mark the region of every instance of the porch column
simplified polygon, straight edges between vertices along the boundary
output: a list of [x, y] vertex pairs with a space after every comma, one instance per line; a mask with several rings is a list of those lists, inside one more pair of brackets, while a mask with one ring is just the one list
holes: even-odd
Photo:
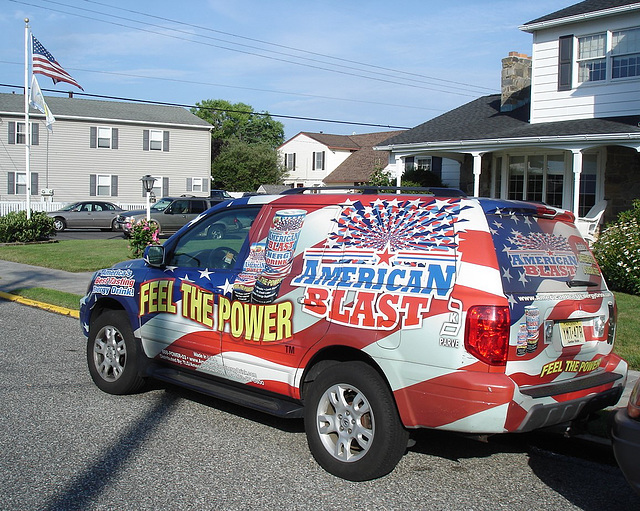
[[477, 197], [479, 196], [479, 184], [481, 172], [481, 159], [483, 153], [478, 152], [469, 153], [473, 156], [473, 164], [474, 186], [474, 196]]
[[573, 212], [577, 219], [579, 209], [580, 187], [580, 178], [582, 170], [583, 155], [581, 151], [577, 149], [572, 149], [573, 161], [574, 184], [573, 201]]
[[401, 186], [401, 179], [404, 172], [404, 161], [407, 155], [395, 155], [395, 167], [393, 171], [393, 175], [396, 180], [396, 186]]

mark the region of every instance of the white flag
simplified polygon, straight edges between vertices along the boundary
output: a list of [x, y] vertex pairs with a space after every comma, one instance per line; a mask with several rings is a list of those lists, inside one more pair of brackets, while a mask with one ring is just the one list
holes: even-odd
[[46, 103], [38, 83], [34, 74], [32, 76], [30, 96], [30, 105], [45, 114], [46, 118], [45, 122], [48, 129], [52, 132], [52, 125], [55, 121], [55, 117], [49, 109]]

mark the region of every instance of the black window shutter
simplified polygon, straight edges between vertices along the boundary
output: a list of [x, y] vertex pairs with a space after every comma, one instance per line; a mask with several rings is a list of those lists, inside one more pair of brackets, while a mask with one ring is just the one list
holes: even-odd
[[90, 188], [89, 195], [92, 196], [96, 196], [97, 194], [96, 186], [97, 184], [97, 176], [94, 174], [90, 174]]
[[8, 172], [8, 180], [7, 193], [10, 195], [15, 195], [16, 192], [15, 187], [15, 181], [16, 177], [14, 172]]
[[13, 120], [8, 123], [8, 143], [11, 144], [15, 144], [16, 130], [16, 124]]
[[31, 137], [31, 144], [34, 145], [39, 145], [39, 124], [35, 122], [34, 121], [31, 125], [32, 130]]
[[38, 173], [36, 172], [32, 172], [31, 175], [31, 195], [38, 195], [39, 193], [39, 182]]
[[162, 189], [161, 193], [164, 195], [169, 195], [169, 178], [167, 177], [163, 177], [162, 180]]
[[192, 178], [187, 178], [186, 181], [186, 188], [188, 192], [192, 191]]
[[111, 178], [111, 195], [114, 196], [118, 196], [118, 176], [116, 175], [112, 175]]
[[149, 151], [149, 130], [143, 130], [143, 150], [145, 151]]
[[119, 132], [118, 128], [112, 128], [111, 133], [112, 131], [112, 141], [111, 148], [114, 149], [118, 149], [118, 138]]
[[90, 127], [90, 148], [96, 148], [97, 146], [97, 127]]
[[164, 131], [163, 134], [163, 151], [168, 152], [169, 150], [169, 131]]
[[209, 192], [209, 188], [208, 183], [209, 179], [208, 178], [204, 178], [202, 182], [203, 183], [202, 187], [202, 191], [205, 193], [207, 193]]
[[322, 151], [321, 164], [321, 170], [325, 170], [325, 151]]
[[573, 63], [572, 59], [573, 53], [573, 35], [563, 36], [559, 38], [558, 78], [558, 91], [571, 90], [572, 82], [572, 73]]
[[312, 170], [315, 170], [316, 154], [316, 152], [313, 152], [312, 163]]
[[295, 170], [296, 164], [296, 153], [293, 153], [293, 170]]

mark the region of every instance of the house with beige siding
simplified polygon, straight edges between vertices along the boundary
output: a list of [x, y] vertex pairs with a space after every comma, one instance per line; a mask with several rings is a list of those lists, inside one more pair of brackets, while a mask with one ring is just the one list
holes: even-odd
[[473, 195], [540, 201], [570, 210], [580, 217], [606, 203], [604, 220], [613, 220], [619, 212], [630, 208], [632, 201], [640, 196], [640, 0], [586, 0], [525, 23], [519, 28], [533, 36], [531, 54], [512, 52], [502, 60], [502, 93], [481, 97], [383, 142], [377, 148], [391, 153], [388, 169], [401, 181], [405, 168], [417, 158], [440, 156], [459, 163], [459, 187]]
[[120, 204], [144, 203], [145, 197], [140, 178], [148, 174], [156, 178], [153, 192], [157, 197], [186, 194], [198, 196], [208, 196], [210, 188], [211, 159], [210, 124], [181, 107], [80, 99], [72, 97], [46, 97], [46, 102], [56, 119], [51, 132], [45, 125], [44, 115], [32, 109], [29, 118], [30, 127], [25, 130], [24, 95], [2, 93], [0, 99], [0, 201], [24, 200], [26, 192], [26, 173], [25, 138], [28, 131], [30, 138], [31, 201], [69, 202], [97, 198]]

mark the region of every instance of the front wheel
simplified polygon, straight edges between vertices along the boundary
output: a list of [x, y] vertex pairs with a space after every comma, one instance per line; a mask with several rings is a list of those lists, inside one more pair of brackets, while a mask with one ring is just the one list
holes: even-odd
[[409, 436], [399, 418], [394, 399], [385, 381], [374, 368], [363, 362], [347, 362], [333, 365], [322, 372], [312, 384], [305, 398], [304, 419], [308, 445], [316, 461], [327, 471], [339, 477], [353, 481], [364, 481], [384, 476], [393, 470], [405, 452]]
[[66, 227], [66, 225], [65, 220], [59, 217], [55, 217], [53, 224], [54, 229], [58, 232], [63, 231]]
[[105, 392], [118, 395], [134, 393], [143, 387], [145, 380], [140, 374], [140, 357], [137, 344], [125, 312], [121, 311], [108, 311], [101, 314], [91, 326], [87, 343], [87, 360], [90, 374], [95, 384]]

